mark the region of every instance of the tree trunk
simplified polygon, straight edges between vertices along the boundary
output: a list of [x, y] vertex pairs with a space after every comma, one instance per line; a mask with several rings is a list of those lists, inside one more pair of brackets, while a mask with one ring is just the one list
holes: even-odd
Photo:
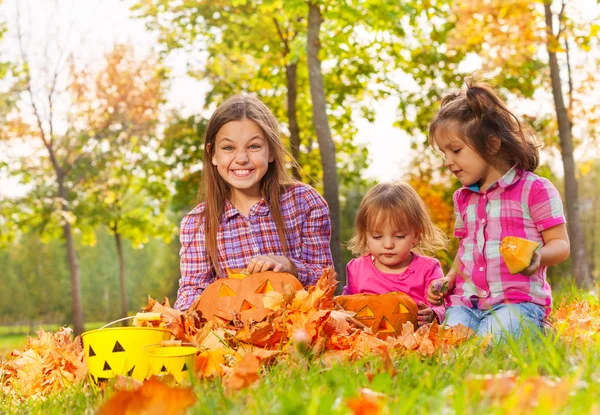
[[[81, 302], [80, 271], [74, 244], [71, 225], [67, 222], [63, 227], [63, 233], [66, 243], [67, 253], [70, 271], [71, 279], [72, 313], [72, 320], [74, 328], [74, 334], [78, 335], [82, 334], [84, 330], [83, 313]], [[58, 194], [61, 199], [61, 208], [64, 212], [68, 211], [65, 201], [67, 200], [67, 193], [60, 172], [57, 172], [58, 176], [58, 186], [59, 190]]]
[[324, 186], [324, 197], [329, 206], [332, 230], [331, 241], [331, 248], [334, 264], [340, 283], [337, 288], [339, 292], [346, 285], [345, 270], [342, 263], [340, 240], [340, 214], [338, 180], [335, 143], [332, 139], [327, 117], [324, 86], [320, 61], [318, 55], [320, 48], [319, 34], [322, 18], [319, 6], [309, 1], [308, 27], [307, 38], [307, 49], [309, 76], [313, 113], [313, 121], [320, 149]]
[[121, 239], [120, 233], [119, 233], [116, 224], [113, 228], [115, 239], [119, 260], [119, 279], [121, 295], [121, 317], [124, 318], [128, 316], [128, 306], [126, 286], [125, 279], [125, 264]]
[[578, 191], [578, 186], [575, 173], [576, 169], [573, 154], [573, 147], [570, 120], [564, 103], [559, 66], [557, 59], [555, 43], [557, 44], [553, 30], [553, 18], [549, 2], [545, 1], [544, 5], [547, 39], [547, 47], [548, 51], [552, 90], [557, 118], [559, 133], [561, 152], [564, 170], [566, 207], [568, 218], [567, 224], [570, 237], [573, 272], [577, 286], [581, 288], [590, 288], [592, 283], [585, 253], [585, 245], [579, 210]]
[[[297, 118], [297, 63], [293, 63], [286, 66], [287, 90], [287, 108], [288, 122], [290, 133], [290, 146], [292, 155], [295, 161], [299, 161], [300, 135]], [[292, 174], [295, 179], [300, 181], [301, 177], [298, 169], [296, 165], [292, 165]]]

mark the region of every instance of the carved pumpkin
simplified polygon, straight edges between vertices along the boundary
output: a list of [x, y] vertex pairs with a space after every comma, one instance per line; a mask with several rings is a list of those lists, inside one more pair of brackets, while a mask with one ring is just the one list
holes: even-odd
[[417, 313], [418, 309], [414, 300], [407, 294], [400, 292], [391, 292], [384, 294], [360, 294], [339, 296], [334, 299], [344, 310], [356, 312], [354, 318], [361, 323], [370, 328], [380, 339], [385, 339], [389, 336], [395, 336], [401, 332], [403, 324], [409, 321], [417, 328]]
[[541, 245], [541, 243], [532, 241], [522, 238], [510, 236], [503, 239], [500, 246], [500, 253], [506, 264], [511, 274], [519, 273], [526, 269], [531, 263], [534, 253]]
[[209, 285], [201, 294], [194, 304], [195, 309], [201, 311], [203, 318], [225, 324], [234, 319], [234, 315], [238, 314], [240, 319], [245, 323], [252, 321], [258, 322], [263, 320], [270, 311], [263, 306], [262, 297], [270, 291], [284, 292], [284, 286], [288, 284], [296, 291], [302, 289], [302, 285], [294, 275], [288, 273], [267, 271], [266, 272], [247, 275], [235, 272], [229, 274], [231, 278], [220, 278]]

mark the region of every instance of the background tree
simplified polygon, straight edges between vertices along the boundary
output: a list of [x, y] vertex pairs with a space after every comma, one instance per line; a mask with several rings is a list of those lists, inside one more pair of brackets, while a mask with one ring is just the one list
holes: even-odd
[[127, 292], [122, 238], [129, 239], [134, 246], [141, 247], [150, 240], [150, 236], [170, 240], [176, 230], [167, 216], [171, 194], [166, 182], [166, 165], [158, 160], [157, 152], [159, 147], [157, 127], [166, 87], [166, 71], [154, 57], [136, 57], [133, 47], [129, 45], [115, 45], [113, 50], [105, 55], [105, 66], [96, 73], [73, 69], [73, 89], [78, 92], [73, 104], [80, 110], [76, 121], [88, 126], [95, 141], [95, 174], [82, 184], [92, 210], [88, 215], [89, 219], [106, 225], [114, 237], [119, 263], [119, 279], [121, 295], [121, 317], [127, 317], [128, 311]]

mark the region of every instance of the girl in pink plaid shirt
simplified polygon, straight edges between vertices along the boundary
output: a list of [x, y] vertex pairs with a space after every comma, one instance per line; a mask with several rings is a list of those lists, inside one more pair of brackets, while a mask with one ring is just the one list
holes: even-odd
[[183, 218], [180, 229], [181, 250], [180, 255], [181, 278], [175, 307], [184, 310], [189, 308], [197, 296], [215, 279], [226, 274], [224, 269], [245, 268], [250, 274], [269, 270], [292, 273], [305, 285], [314, 284], [325, 268], [333, 265], [330, 248], [330, 223], [328, 207], [323, 198], [311, 187], [292, 180], [285, 166], [286, 158], [291, 159], [282, 142], [277, 121], [266, 105], [256, 97], [236, 95], [228, 99], [217, 108], [207, 124], [204, 150], [201, 197], [204, 201]]
[[[497, 340], [509, 335], [518, 338], [522, 333], [524, 326], [541, 327], [551, 308], [552, 297], [550, 287], [546, 280], [546, 268], [568, 259], [570, 248], [561, 199], [558, 192], [551, 182], [534, 174], [539, 156], [536, 142], [490, 87], [468, 81], [466, 90], [443, 97], [440, 109], [432, 121], [429, 131], [430, 142], [441, 151], [445, 159], [445, 165], [464, 185], [456, 191], [453, 198], [456, 218], [454, 236], [460, 239], [459, 249], [452, 268], [446, 276], [430, 285], [427, 298], [434, 304], [439, 303], [444, 295], [438, 288], [444, 283], [448, 285], [447, 299], [446, 326], [461, 325], [470, 327], [483, 336], [490, 334]], [[511, 274], [500, 255], [499, 246], [505, 236], [516, 236], [540, 242], [544, 245], [535, 252], [530, 266], [519, 274]]]

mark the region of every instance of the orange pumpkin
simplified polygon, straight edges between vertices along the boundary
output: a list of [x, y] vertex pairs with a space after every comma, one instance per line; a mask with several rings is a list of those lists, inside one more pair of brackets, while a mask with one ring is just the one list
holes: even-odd
[[528, 240], [523, 238], [510, 236], [503, 238], [499, 250], [511, 274], [519, 273], [528, 268], [532, 261], [534, 252], [541, 247], [541, 243]]
[[352, 311], [356, 313], [354, 317], [356, 320], [368, 327], [381, 339], [385, 339], [389, 336], [395, 336], [401, 333], [402, 325], [408, 321], [412, 322], [415, 328], [417, 327], [417, 317], [418, 309], [414, 300], [408, 295], [402, 292], [392, 292], [384, 294], [365, 294], [345, 295], [336, 297], [335, 300], [345, 311]]
[[259, 322], [263, 320], [270, 311], [264, 307], [262, 300], [265, 294], [271, 291], [284, 292], [284, 285], [288, 284], [295, 290], [302, 290], [302, 285], [294, 275], [288, 273], [268, 271], [261, 273], [246, 275], [239, 272], [227, 270], [231, 278], [220, 278], [209, 285], [201, 294], [194, 304], [196, 310], [201, 311], [203, 318], [225, 324], [233, 320], [236, 313], [245, 324], [251, 321]]

